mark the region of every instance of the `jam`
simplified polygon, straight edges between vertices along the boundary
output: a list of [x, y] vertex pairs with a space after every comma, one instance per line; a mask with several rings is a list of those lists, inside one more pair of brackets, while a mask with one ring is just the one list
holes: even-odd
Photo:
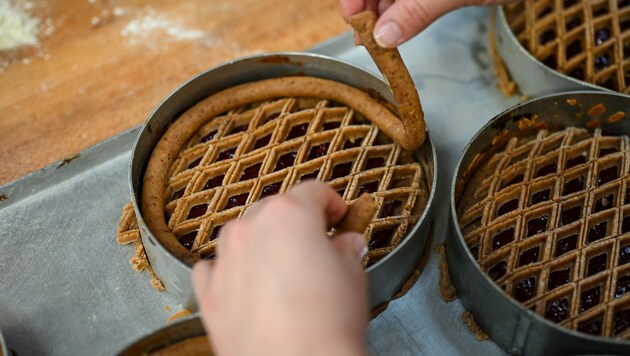
[[171, 200], [176, 200], [180, 198], [184, 195], [185, 189], [185, 187], [175, 192], [172, 196]]
[[547, 289], [550, 291], [565, 284], [569, 283], [571, 276], [571, 268], [567, 266], [567, 268], [554, 271], [549, 274]]
[[520, 281], [514, 286], [514, 290], [513, 297], [521, 303], [525, 302], [535, 296], [536, 292], [536, 277], [530, 277]]
[[625, 233], [630, 232], [630, 216], [626, 216], [628, 217], [624, 217], [622, 225], [622, 233]]
[[624, 204], [630, 204], [630, 183], [629, 185], [627, 185], [626, 192], [625, 201], [624, 199]]
[[580, 296], [580, 312], [583, 312], [591, 308], [597, 306], [600, 302], [600, 298], [601, 288], [602, 287], [598, 286], [582, 292]]
[[574, 57], [582, 52], [582, 48], [581, 41], [577, 40], [568, 45], [565, 50], [566, 58], [569, 59]]
[[290, 140], [294, 138], [303, 136], [306, 134], [309, 124], [308, 122], [299, 125], [293, 126], [289, 132], [286, 140]]
[[592, 226], [589, 230], [587, 237], [587, 243], [591, 243], [595, 241], [599, 240], [605, 237], [607, 232], [607, 223], [606, 221], [599, 224]]
[[200, 163], [203, 157], [200, 157], [196, 159], [189, 164], [188, 169], [191, 169], [198, 166]]
[[368, 245], [370, 251], [375, 249], [387, 247], [389, 244], [390, 239], [395, 229], [394, 227], [389, 229], [377, 231], [373, 233]]
[[519, 261], [518, 263], [519, 267], [520, 267], [537, 262], [538, 262], [538, 259], [540, 251], [540, 247], [536, 247], [525, 251], [520, 255]]
[[550, 189], [545, 189], [547, 190], [540, 191], [533, 194], [532, 194], [530, 202], [530, 206], [549, 200], [551, 192]]
[[237, 148], [235, 147], [233, 147], [220, 152], [216, 160], [218, 163], [218, 161], [222, 161], [227, 159], [231, 159], [233, 158]]
[[191, 250], [198, 232], [199, 231], [195, 230], [182, 236], [178, 238], [178, 240], [186, 249]]
[[332, 174], [331, 179], [335, 179], [337, 178], [344, 177], [350, 174], [352, 166], [352, 162], [345, 162], [347, 163], [336, 164], [338, 165], [334, 166]]
[[264, 125], [264, 124], [273, 120], [279, 117], [281, 113], [280, 112], [276, 112], [268, 115], [263, 119], [261, 120], [260, 125]]
[[562, 225], [567, 225], [572, 223], [580, 219], [581, 217], [582, 206], [577, 206], [562, 211], [561, 215], [561, 219]]
[[224, 225], [219, 225], [214, 227], [210, 235], [209, 236], [210, 241], [212, 241], [219, 237], [220, 232], [223, 226]]
[[197, 218], [202, 216], [206, 213], [208, 208], [208, 204], [203, 203], [192, 207], [189, 212], [187, 216], [187, 219], [192, 219]]
[[619, 277], [617, 280], [616, 287], [615, 298], [620, 298], [625, 294], [630, 292], [630, 275], [626, 275], [626, 276]]
[[619, 254], [618, 265], [620, 266], [625, 264], [630, 263], [630, 244], [620, 248]]
[[529, 237], [543, 232], [547, 230], [548, 215], [545, 215], [538, 218], [534, 219], [528, 221], [527, 226], [527, 233], [526, 237]]
[[284, 169], [293, 165], [297, 154], [296, 152], [289, 152], [279, 157], [279, 158], [276, 164], [274, 171], [278, 171]]
[[610, 194], [610, 195], [603, 197], [602, 197], [596, 201], [593, 212], [596, 213], [610, 208], [613, 206], [614, 198], [614, 194]]
[[497, 216], [501, 216], [506, 214], [517, 209], [518, 207], [519, 201], [518, 199], [514, 199], [505, 203], [499, 208], [497, 212]]
[[588, 261], [587, 272], [587, 276], [591, 276], [602, 271], [606, 270], [607, 259], [607, 255], [608, 254], [604, 253], [603, 254], [593, 257]]
[[600, 170], [598, 178], [598, 185], [602, 185], [614, 180], [618, 178], [618, 167], [614, 166], [606, 169]]
[[539, 37], [539, 42], [542, 46], [543, 45], [554, 40], [556, 37], [556, 33], [554, 29], [549, 29], [541, 34]]
[[611, 37], [611, 33], [610, 29], [606, 28], [602, 28], [595, 31], [595, 41], [594, 41], [596, 45], [601, 45]]
[[263, 187], [261, 194], [261, 198], [265, 198], [265, 197], [273, 195], [278, 194], [282, 185], [282, 182], [275, 182], [277, 183], [272, 183], [267, 185]]
[[558, 257], [568, 252], [575, 250], [577, 246], [578, 239], [578, 235], [576, 234], [577, 235], [572, 235], [562, 239], [558, 241], [556, 247], [554, 257]]
[[523, 182], [524, 178], [524, 176], [523, 174], [519, 174], [514, 177], [507, 183], [503, 186], [503, 188], [517, 184]]
[[598, 319], [590, 321], [589, 321], [578, 324], [578, 331], [589, 334], [599, 336], [597, 335], [601, 335], [602, 327], [602, 319]]
[[566, 31], [568, 32], [577, 27], [581, 25], [582, 21], [583, 20], [579, 17], [575, 17], [565, 23]]
[[580, 191], [584, 189], [584, 183], [583, 178], [579, 177], [571, 180], [565, 183], [564, 187], [563, 196], [569, 195]]
[[223, 179], [224, 179], [224, 175], [218, 175], [220, 176], [216, 176], [208, 180], [203, 187], [202, 190], [206, 190], [215, 188], [221, 185], [222, 185]]
[[269, 143], [271, 138], [271, 134], [270, 134], [258, 139], [257, 139], [254, 145], [254, 150], [257, 149], [267, 146]]
[[565, 320], [568, 316], [568, 300], [566, 298], [550, 303], [547, 307], [545, 313], [545, 317], [550, 320], [556, 323]]
[[366, 193], [373, 193], [377, 191], [378, 189], [379, 182], [378, 181], [374, 181], [372, 182], [366, 183], [361, 185], [359, 188], [359, 194]]
[[325, 143], [312, 147], [307, 158], [307, 160], [312, 160], [323, 156], [326, 155], [327, 151], [328, 151], [329, 143]]
[[477, 246], [470, 248], [470, 251], [474, 258], [477, 259], [478, 259], [479, 249], [479, 247]]
[[505, 261], [501, 261], [494, 266], [488, 270], [488, 274], [491, 279], [495, 281], [499, 280], [502, 277], [506, 274], [507, 270], [507, 262]]
[[337, 190], [337, 193], [341, 196], [343, 197], [345, 193], [346, 188], [344, 187], [341, 189]]
[[557, 68], [557, 60], [555, 56], [556, 55], [552, 55], [546, 58], [547, 59], [542, 60], [543, 63], [550, 68]]
[[365, 168], [367, 170], [383, 167], [385, 164], [385, 159], [381, 157], [374, 157], [369, 159], [368, 159], [366, 163]]
[[564, 0], [563, 3], [563, 5], [565, 9], [570, 7], [573, 6], [578, 3], [579, 0]]
[[200, 139], [200, 143], [204, 143], [209, 141], [213, 139], [217, 132], [218, 131], [213, 131], [208, 134]]
[[386, 202], [383, 206], [380, 215], [379, 213], [379, 218], [382, 218], [394, 216], [399, 216], [401, 212], [403, 202], [400, 200], [393, 200], [395, 201], [390, 201]]
[[611, 65], [612, 61], [611, 62], [611, 57], [609, 53], [604, 53], [603, 55], [595, 57], [594, 59], [594, 63], [595, 71], [598, 72], [603, 70]]
[[228, 199], [224, 209], [230, 209], [239, 206], [244, 206], [246, 202], [249, 195], [249, 193], [247, 192], [234, 196], [232, 196]]
[[514, 240], [514, 232], [515, 232], [513, 227], [510, 228], [505, 230], [501, 232], [493, 237], [492, 249], [493, 251], [498, 249], [508, 244]]
[[252, 179], [258, 176], [260, 169], [262, 165], [262, 162], [255, 164], [244, 169], [241, 177], [240, 180], [241, 181]]
[[580, 156], [575, 157], [568, 160], [567, 161], [566, 165], [566, 169], [569, 169], [582, 164], [586, 163], [586, 158], [584, 155], [580, 155]]
[[314, 170], [316, 171], [303, 175], [300, 179], [303, 180], [312, 179], [316, 179], [320, 171], [318, 170]]
[[343, 148], [344, 149], [349, 149], [361, 146], [362, 141], [361, 138], [353, 138], [345, 141]]
[[332, 130], [340, 127], [342, 123], [334, 121], [336, 122], [325, 122], [323, 125], [323, 131]]
[[536, 174], [536, 178], [552, 174], [557, 172], [557, 164], [555, 163], [550, 163], [543, 167], [538, 170]]
[[232, 129], [229, 134], [234, 134], [246, 131], [247, 130], [249, 125], [248, 124], [244, 124], [244, 125], [237, 126]]
[[614, 322], [614, 334], [616, 335], [621, 333], [630, 327], [630, 309], [625, 310], [621, 311], [615, 313]]
[[568, 73], [569, 75], [570, 76], [577, 79], [584, 80], [585, 78], [584, 73], [584, 69], [581, 67], [579, 67], [573, 70]]
[[604, 156], [618, 152], [618, 150], [614, 147], [610, 147], [608, 148], [601, 148], [599, 152], [599, 157], [604, 157]]

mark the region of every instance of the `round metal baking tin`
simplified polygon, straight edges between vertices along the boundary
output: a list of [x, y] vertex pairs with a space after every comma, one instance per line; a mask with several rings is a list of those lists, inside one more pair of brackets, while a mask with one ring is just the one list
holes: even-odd
[[600, 86], [568, 76], [550, 68], [534, 57], [518, 40], [512, 31], [505, 16], [504, 7], [500, 6], [494, 15], [495, 19], [494, 39], [496, 42], [498, 50], [513, 80], [517, 83], [521, 93], [533, 97], [551, 94], [564, 91], [579, 90], [596, 90], [613, 93], [617, 92]]
[[125, 356], [146, 355], [182, 341], [199, 336], [206, 336], [200, 317], [196, 315], [175, 321], [162, 328], [143, 337], [129, 345], [117, 354], [119, 356]]
[[[581, 91], [543, 97], [516, 106], [498, 115], [489, 122], [477, 133], [466, 147], [457, 165], [451, 188], [450, 213], [450, 224], [451, 230], [446, 241], [447, 260], [451, 277], [461, 301], [465, 308], [472, 312], [479, 325], [499, 345], [509, 353], [533, 355], [544, 354], [630, 354], [630, 341], [608, 338], [596, 337], [562, 327], [525, 308], [518, 302], [504, 293], [502, 289], [489, 278], [480, 267], [466, 245], [462, 232], [459, 226], [457, 212], [458, 188], [465, 172], [477, 154], [487, 149], [494, 138], [505, 130], [514, 133], [519, 131], [518, 121], [525, 116], [539, 115], [538, 121], [561, 128], [570, 126], [585, 127], [590, 119], [601, 119], [603, 133], [610, 135], [628, 134], [630, 130], [630, 97], [620, 94]], [[588, 117], [585, 113], [589, 108], [602, 103], [606, 108], [606, 112], [601, 116]], [[625, 118], [612, 124], [606, 122], [606, 118], [617, 111], [625, 112]], [[569, 105], [570, 99], [575, 100], [576, 106]]]
[[[236, 60], [209, 70], [193, 78], [170, 94], [155, 110], [146, 121], [137, 138], [133, 148], [130, 163], [129, 178], [132, 200], [146, 254], [156, 274], [161, 280], [169, 293], [183, 305], [192, 310], [198, 309], [193, 294], [190, 274], [191, 268], [167, 251], [148, 228], [143, 219], [139, 204], [144, 172], [153, 149], [171, 122], [177, 118], [181, 113], [201, 100], [219, 91], [239, 84], [281, 76], [304, 75], [334, 80], [372, 93], [376, 93], [389, 102], [394, 102], [390, 89], [385, 82], [364, 69], [340, 60], [320, 55], [301, 53], [273, 53], [253, 56]], [[422, 167], [426, 186], [429, 190], [427, 205], [416, 224], [410, 228], [406, 237], [391, 253], [367, 268], [369, 283], [369, 295], [371, 308], [375, 308], [387, 302], [396, 294], [415, 268], [423, 252], [429, 236], [431, 223], [430, 212], [435, 190], [437, 172], [435, 150], [428, 131], [426, 142], [413, 154]]]
[[1, 332], [0, 333], [0, 356], [6, 356], [10, 355], [8, 347], [5, 341]]

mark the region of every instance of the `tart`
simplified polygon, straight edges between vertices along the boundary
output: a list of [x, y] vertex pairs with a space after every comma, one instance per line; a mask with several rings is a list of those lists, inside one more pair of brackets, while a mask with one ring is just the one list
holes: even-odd
[[527, 308], [547, 319], [567, 328], [602, 337], [630, 339], [630, 140], [628, 136], [606, 136], [597, 128], [593, 133], [576, 127], [556, 131], [542, 130], [532, 136], [511, 138], [501, 151], [488, 155], [488, 159], [473, 170], [458, 206], [459, 224], [467, 245], [483, 271], [507, 294]]
[[521, 44], [537, 59], [550, 68], [566, 75], [619, 92], [630, 93], [630, 0], [526, 0], [504, 6], [505, 15], [512, 31]]
[[[369, 244], [369, 264], [374, 262], [392, 250], [404, 237], [409, 227], [415, 224], [426, 203], [426, 189], [423, 185], [423, 171], [411, 153], [392, 141], [360, 113], [343, 104], [314, 97], [306, 98], [284, 97], [272, 100], [241, 105], [215, 117], [211, 117], [194, 133], [169, 167], [167, 183], [163, 189], [164, 207], [158, 212], [167, 224], [169, 234], [157, 235], [170, 251], [195, 259], [214, 256], [216, 242], [223, 225], [229, 221], [241, 217], [249, 206], [262, 199], [284, 192], [297, 183], [309, 179], [315, 179], [328, 183], [349, 203], [364, 193], [372, 194], [378, 205], [377, 212], [371, 219], [366, 234]], [[145, 178], [145, 186], [151, 182]]]

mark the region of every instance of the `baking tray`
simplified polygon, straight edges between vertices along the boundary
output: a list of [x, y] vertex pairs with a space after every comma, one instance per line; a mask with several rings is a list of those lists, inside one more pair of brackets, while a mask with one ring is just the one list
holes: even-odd
[[[139, 129], [135, 128], [83, 152], [0, 188], [0, 327], [7, 342], [19, 354], [110, 355], [140, 337], [164, 326], [170, 314], [165, 307], [177, 310], [177, 303], [165, 293], [158, 293], [153, 290], [146, 275], [138, 275], [128, 264], [133, 252], [128, 246], [118, 246], [114, 236], [122, 207], [130, 198], [127, 180], [130, 149]], [[461, 152], [474, 133], [492, 117], [518, 102], [517, 98], [506, 99], [495, 87], [492, 63], [487, 48], [489, 10], [484, 8], [467, 8], [448, 15], [402, 47], [401, 52], [419, 89], [426, 117], [434, 139], [440, 168], [435, 206], [435, 236], [429, 261], [418, 281], [405, 296], [391, 303], [388, 309], [370, 323], [367, 335], [368, 348], [372, 354], [469, 354], [471, 350], [478, 354], [498, 355], [504, 352], [490, 341], [479, 342], [460, 319], [464, 310], [459, 301], [444, 303], [438, 292], [437, 255], [433, 253], [435, 244], [442, 243], [447, 233], [449, 181]], [[358, 64], [376, 73], [376, 68], [364, 48], [354, 48], [351, 34], [346, 34], [312, 50]]]

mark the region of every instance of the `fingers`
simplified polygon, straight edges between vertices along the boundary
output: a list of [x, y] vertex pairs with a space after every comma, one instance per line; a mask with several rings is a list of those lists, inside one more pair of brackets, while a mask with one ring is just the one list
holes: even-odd
[[308, 181], [297, 185], [287, 192], [288, 197], [297, 199], [304, 208], [310, 209], [315, 213], [323, 213], [323, 216], [328, 226], [333, 226], [337, 224], [345, 214], [347, 209], [347, 205], [338, 193], [329, 186], [320, 182], [314, 181]]
[[193, 287], [197, 300], [201, 300], [202, 296], [206, 295], [209, 289], [211, 279], [212, 269], [210, 261], [201, 260], [194, 264], [192, 271], [192, 277]]
[[363, 10], [365, 6], [365, 0], [340, 0], [340, 3], [342, 10], [343, 17], [346, 22], [349, 22], [349, 18], [354, 14]]
[[364, 236], [356, 232], [344, 232], [346, 233], [336, 234], [332, 242], [335, 247], [341, 254], [345, 256], [351, 261], [355, 262], [360, 263], [367, 252], [368, 251]]
[[464, 5], [464, 1], [448, 0], [399, 0], [394, 3], [385, 10], [377, 22], [375, 28], [374, 38], [381, 47], [388, 48], [393, 48], [403, 43], [423, 30], [439, 17], [456, 8], [458, 4]]

